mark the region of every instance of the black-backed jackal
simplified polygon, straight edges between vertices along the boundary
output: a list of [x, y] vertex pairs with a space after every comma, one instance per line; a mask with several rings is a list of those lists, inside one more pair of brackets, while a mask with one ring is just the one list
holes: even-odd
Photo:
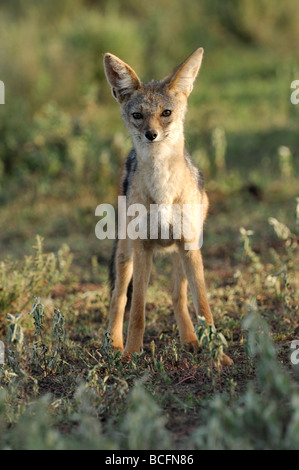
[[[204, 189], [203, 176], [194, 164], [185, 148], [183, 124], [187, 106], [187, 99], [193, 88], [193, 84], [201, 65], [204, 50], [200, 47], [191, 56], [164, 79], [143, 84], [132, 68], [113, 54], [106, 53], [104, 57], [105, 72], [114, 97], [120, 105], [122, 117], [131, 135], [134, 147], [127, 158], [123, 170], [120, 183], [120, 194], [126, 197], [127, 207], [137, 204], [143, 205], [149, 213], [152, 207], [160, 206], [164, 208], [159, 214], [158, 224], [161, 231], [164, 223], [169, 223], [169, 211], [165, 208], [193, 206], [202, 208], [204, 221], [208, 210], [208, 198]], [[153, 255], [156, 250], [170, 250], [173, 262], [173, 305], [175, 317], [178, 325], [181, 343], [197, 349], [198, 341], [187, 307], [187, 283], [189, 285], [197, 315], [204, 316], [208, 325], [213, 324], [213, 317], [208, 303], [204, 277], [204, 270], [197, 231], [193, 239], [193, 249], [186, 249], [186, 242], [190, 242], [182, 232], [180, 238], [174, 237], [171, 229], [168, 240], [160, 236], [133, 239], [128, 236], [117, 240], [111, 267], [112, 295], [110, 308], [109, 329], [115, 349], [123, 350], [123, 322], [128, 290], [131, 282], [133, 286], [127, 339], [125, 349], [126, 353], [142, 352], [145, 323], [145, 302]], [[232, 364], [231, 359], [224, 354], [223, 364]], [[194, 250], [194, 242], [198, 243]]]

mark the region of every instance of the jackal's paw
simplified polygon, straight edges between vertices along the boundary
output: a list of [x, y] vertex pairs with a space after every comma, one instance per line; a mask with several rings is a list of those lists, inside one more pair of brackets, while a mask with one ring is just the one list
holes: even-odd
[[113, 341], [112, 342], [112, 348], [114, 352], [121, 351], [119, 352], [123, 352], [124, 348], [123, 349], [123, 344], [121, 342]]
[[124, 350], [123, 354], [122, 358], [124, 362], [131, 361], [133, 358], [134, 354], [136, 354], [140, 355], [142, 352], [142, 348], [140, 349], [139, 347], [139, 352], [135, 351], [135, 352], [128, 351], [126, 348], [125, 351]]
[[133, 357], [132, 353], [125, 351], [124, 350], [122, 356], [121, 360], [123, 364], [124, 362], [124, 364], [129, 362], [132, 361]]
[[183, 345], [184, 349], [191, 352], [197, 352], [199, 349], [199, 343], [197, 339], [196, 340], [188, 341], [184, 342]]
[[223, 354], [222, 359], [221, 361], [222, 365], [227, 366], [231, 366], [233, 364], [233, 360], [228, 356], [225, 354]]

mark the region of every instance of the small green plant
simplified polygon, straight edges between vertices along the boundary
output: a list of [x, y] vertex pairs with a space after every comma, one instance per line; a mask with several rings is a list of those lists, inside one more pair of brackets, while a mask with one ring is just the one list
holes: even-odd
[[119, 373], [123, 368], [122, 359], [122, 355], [121, 351], [113, 349], [112, 340], [110, 336], [109, 332], [106, 332], [99, 352], [100, 362], [107, 369], [108, 373], [114, 373], [112, 372]]
[[287, 258], [287, 262], [292, 262], [294, 254], [298, 249], [298, 245], [297, 236], [291, 231], [287, 225], [277, 220], [276, 218], [270, 217], [268, 220], [269, 223], [273, 228], [278, 238], [283, 241], [286, 249]]
[[217, 395], [209, 404], [203, 415], [205, 424], [199, 427], [192, 436], [191, 448], [219, 450], [224, 449], [274, 449], [289, 450], [298, 448], [299, 430], [298, 424], [299, 408], [299, 397], [298, 390], [287, 372], [283, 370], [277, 359], [276, 351], [271, 338], [268, 326], [258, 313], [256, 303], [252, 302], [248, 314], [243, 323], [244, 328], [247, 333], [247, 347], [250, 359], [255, 362], [257, 375], [256, 382], [248, 384], [245, 392], [236, 400], [228, 406], [226, 396]]
[[[268, 286], [274, 288], [276, 295], [282, 298], [286, 312], [286, 313], [297, 312], [298, 310], [298, 306], [296, 288], [291, 287], [294, 283], [291, 273], [295, 266], [298, 247], [298, 243], [296, 235], [292, 233], [288, 226], [277, 220], [276, 218], [271, 217], [267, 220], [273, 228], [278, 238], [283, 241], [285, 250], [284, 254], [281, 261], [276, 251], [272, 248], [272, 253], [277, 260], [284, 264], [277, 274], [269, 274], [266, 279]], [[280, 280], [282, 276], [282, 287]]]
[[37, 297], [29, 314], [32, 315], [34, 322], [34, 334], [36, 339], [33, 343], [31, 348], [32, 352], [32, 358], [33, 362], [37, 368], [41, 367], [46, 377], [50, 372], [54, 372], [60, 362], [63, 362], [65, 339], [64, 318], [59, 309], [54, 308], [54, 314], [52, 320], [52, 329], [50, 337], [45, 326], [45, 313], [44, 306]]
[[254, 235], [254, 231], [250, 230], [247, 230], [243, 227], [240, 228], [241, 240], [243, 247], [245, 257], [249, 259], [251, 263], [252, 269], [253, 269], [255, 274], [258, 274], [263, 268], [260, 258], [254, 251], [251, 246], [250, 236]]
[[64, 281], [69, 271], [72, 260], [72, 256], [69, 248], [66, 244], [59, 249], [57, 255], [52, 252], [47, 254], [43, 252], [43, 241], [42, 237], [36, 236], [35, 255], [31, 256], [26, 256], [23, 264], [5, 261], [0, 262], [0, 307], [3, 314], [14, 309], [21, 313], [31, 300], [36, 291], [41, 295], [45, 295], [56, 283]]
[[202, 353], [209, 360], [219, 369], [221, 368], [221, 362], [224, 352], [224, 348], [227, 348], [227, 342], [222, 333], [217, 331], [213, 325], [207, 325], [205, 318], [201, 317], [198, 317], [198, 325], [196, 328], [196, 333], [199, 341], [199, 345], [202, 349]]
[[24, 339], [24, 334], [23, 329], [20, 323], [21, 323], [21, 319], [23, 315], [22, 313], [17, 315], [13, 315], [9, 313], [8, 313], [6, 317], [9, 323], [8, 326], [8, 343], [9, 345], [14, 347], [18, 350], [21, 350], [23, 345]]
[[29, 314], [33, 316], [36, 341], [33, 342], [32, 347], [32, 357], [33, 361], [37, 367], [41, 366], [44, 371], [44, 375], [48, 375], [48, 357], [47, 359], [48, 346], [46, 345], [46, 341], [44, 337], [44, 306], [40, 303], [38, 298], [36, 298], [31, 310]]
[[63, 363], [64, 359], [65, 351], [64, 352], [65, 344], [65, 331], [64, 327], [65, 321], [64, 317], [61, 312], [58, 308], [54, 308], [53, 323], [51, 335], [55, 342], [52, 346], [52, 351], [51, 358], [49, 362], [49, 369], [55, 370], [59, 363]]
[[138, 381], [135, 385], [130, 394], [128, 402], [128, 410], [120, 424], [120, 433], [119, 437], [121, 448], [133, 450], [170, 449], [170, 438], [166, 429], [165, 430], [166, 421], [161, 409], [150, 395], [145, 389], [142, 382]]
[[293, 176], [294, 172], [292, 161], [292, 154], [289, 148], [285, 146], [280, 146], [278, 150], [279, 158], [279, 163], [281, 175], [283, 179], [287, 180], [291, 177]]

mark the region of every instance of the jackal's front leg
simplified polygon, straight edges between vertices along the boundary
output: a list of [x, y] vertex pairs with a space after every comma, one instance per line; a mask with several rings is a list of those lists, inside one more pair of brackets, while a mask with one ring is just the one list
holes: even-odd
[[[196, 312], [198, 316], [203, 316], [206, 320], [207, 325], [214, 325], [213, 317], [209, 306], [205, 284], [202, 256], [200, 250], [184, 250], [183, 245], [180, 249], [181, 258], [185, 273], [187, 277], [192, 295], [193, 300]], [[222, 363], [229, 366], [233, 362], [227, 355], [223, 354]]]
[[208, 325], [212, 324], [214, 327], [213, 317], [208, 302], [205, 284], [203, 265], [202, 258], [200, 250], [186, 250], [182, 247], [180, 251], [182, 263], [184, 268], [185, 273], [187, 277], [191, 292], [194, 304], [195, 309], [198, 316], [204, 316]]
[[120, 240], [119, 239], [115, 257], [115, 273], [116, 271], [115, 285], [112, 294], [110, 306], [109, 321], [109, 332], [112, 340], [112, 344], [115, 349], [123, 350], [123, 321], [125, 309], [127, 301], [127, 291], [129, 283], [132, 277], [133, 263], [130, 242], [129, 240]]
[[152, 250], [145, 248], [141, 240], [138, 239], [134, 241], [133, 248], [133, 290], [128, 331], [128, 335], [125, 350], [128, 353], [139, 353], [142, 351], [143, 343], [143, 337], [145, 325], [145, 302], [147, 289], [150, 275], [152, 260]]
[[179, 255], [175, 252], [172, 256], [173, 266], [173, 288], [172, 295], [174, 312], [179, 331], [181, 343], [194, 350], [198, 349], [198, 340], [188, 311], [187, 298], [187, 279], [184, 273]]

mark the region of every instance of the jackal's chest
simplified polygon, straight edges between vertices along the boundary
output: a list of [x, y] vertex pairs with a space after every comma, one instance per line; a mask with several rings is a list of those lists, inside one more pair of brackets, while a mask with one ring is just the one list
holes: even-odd
[[127, 236], [132, 239], [138, 238], [158, 243], [165, 247], [171, 244], [176, 240], [181, 239], [182, 231], [182, 216], [180, 208], [178, 205], [166, 204], [159, 204], [153, 203], [144, 205], [139, 203], [128, 205], [127, 212]]
[[144, 189], [144, 195], [149, 197], [148, 198], [151, 202], [158, 205], [165, 204], [171, 205], [178, 197], [179, 191], [178, 178], [174, 176], [174, 172], [170, 169], [166, 168], [162, 170], [164, 171], [155, 170], [146, 174], [143, 179]]

